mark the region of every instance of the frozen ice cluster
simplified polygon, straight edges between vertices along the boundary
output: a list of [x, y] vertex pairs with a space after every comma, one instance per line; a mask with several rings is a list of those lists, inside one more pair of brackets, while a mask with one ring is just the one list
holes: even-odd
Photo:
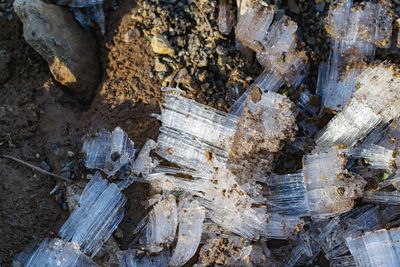
[[[153, 116], [161, 122], [157, 140], [148, 140], [139, 151], [126, 132], [118, 127], [111, 132], [104, 129], [83, 139], [84, 166], [94, 173], [79, 198], [79, 203], [61, 228], [57, 236], [29, 246], [14, 259], [17, 266], [97, 266], [92, 258], [96, 256], [122, 220], [127, 199], [122, 192], [133, 183], [149, 183], [150, 194], [145, 204], [146, 214], [128, 235], [132, 243], [127, 250], [116, 249], [115, 257], [123, 267], [144, 266], [182, 266], [189, 264], [196, 266], [315, 266], [323, 256], [334, 266], [400, 266], [400, 177], [399, 164], [400, 118], [400, 73], [396, 66], [387, 62], [372, 62], [376, 48], [388, 48], [391, 44], [393, 19], [388, 2], [384, 0], [353, 4], [345, 0], [332, 5], [326, 20], [326, 27], [332, 46], [328, 62], [321, 64], [316, 91], [322, 99], [322, 110], [310, 104], [317, 97], [307, 90], [289, 97], [279, 93], [283, 85], [297, 91], [307, 73], [307, 56], [297, 42], [297, 24], [274, 7], [262, 1], [238, 1], [238, 22], [235, 28], [238, 48], [254, 54], [265, 70], [226, 113], [191, 100], [178, 88], [162, 88], [164, 95], [161, 113]], [[226, 35], [234, 28], [230, 1], [220, 1], [219, 28]], [[319, 117], [321, 121], [313, 126], [311, 118]], [[334, 116], [323, 116], [334, 110]], [[290, 164], [294, 157], [298, 164]]]

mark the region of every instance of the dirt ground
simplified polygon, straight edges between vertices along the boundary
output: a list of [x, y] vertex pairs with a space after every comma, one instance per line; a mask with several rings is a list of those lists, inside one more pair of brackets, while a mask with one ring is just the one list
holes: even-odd
[[[15, 14], [11, 20], [0, 17], [0, 153], [14, 156], [36, 165], [44, 161], [49, 165], [52, 172], [59, 173], [64, 163], [75, 160], [66, 153], [71, 151], [78, 155], [83, 134], [92, 132], [102, 127], [111, 130], [117, 125], [123, 128], [139, 147], [149, 138], [157, 138], [158, 122], [151, 118], [149, 114], [159, 112], [160, 92], [158, 81], [149, 76], [152, 65], [153, 56], [147, 40], [142, 37], [125, 43], [122, 36], [132, 27], [130, 12], [134, 6], [134, 1], [119, 1], [119, 7], [115, 10], [107, 6], [107, 34], [99, 39], [104, 76], [92, 104], [81, 104], [53, 80], [46, 64], [36, 52], [25, 43], [22, 36], [22, 26]], [[34, 236], [41, 238], [54, 236], [69, 213], [62, 193], [57, 196], [49, 195], [56, 184], [54, 178], [43, 175], [8, 159], [0, 158], [0, 266], [10, 266], [14, 256], [24, 248]], [[130, 201], [126, 208], [126, 216], [120, 227], [126, 233], [130, 232], [145, 211], [140, 206], [140, 201]], [[145, 199], [148, 189], [142, 185], [134, 185], [125, 192], [130, 200]], [[128, 242], [128, 235], [124, 234], [124, 238], [117, 240], [125, 248]]]

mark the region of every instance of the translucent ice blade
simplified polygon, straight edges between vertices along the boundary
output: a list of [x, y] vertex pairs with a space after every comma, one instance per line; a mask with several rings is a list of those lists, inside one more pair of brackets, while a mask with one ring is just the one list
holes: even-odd
[[334, 258], [330, 260], [330, 263], [332, 267], [356, 267], [356, 264], [354, 260], [353, 256], [349, 255], [345, 255], [343, 256], [339, 256], [341, 257]]
[[[319, 76], [320, 82], [318, 92], [322, 97], [324, 107], [333, 110], [338, 111], [342, 109], [350, 100], [356, 88], [356, 79], [360, 71], [357, 69], [352, 69], [348, 71], [343, 75], [339, 79], [338, 74], [338, 66], [334, 62], [330, 61], [327, 66], [327, 69], [322, 65], [319, 71]], [[333, 60], [332, 58], [329, 60]]]
[[395, 163], [394, 152], [393, 150], [387, 149], [381, 146], [370, 144], [372, 145], [367, 145], [356, 148], [350, 149], [346, 154], [355, 158], [361, 158], [365, 159], [370, 167], [376, 169], [384, 169], [389, 170], [393, 168]]
[[387, 192], [383, 191], [375, 191], [377, 192], [371, 191], [365, 191], [363, 195], [363, 201], [371, 203], [381, 204], [390, 205], [400, 205], [400, 192], [398, 191]]
[[231, 107], [229, 113], [235, 116], [240, 116], [244, 108], [247, 103], [249, 96], [253, 89], [256, 87], [260, 89], [264, 92], [270, 91], [272, 92], [276, 92], [284, 85], [284, 80], [282, 76], [274, 70], [270, 70], [266, 69], [256, 80], [253, 84], [251, 84], [248, 88], [240, 97]]
[[55, 266], [70, 267], [96, 267], [97, 265], [88, 257], [81, 252], [78, 245], [73, 243], [66, 242], [60, 239], [45, 239], [31, 255], [27, 259], [26, 257], [26, 262], [19, 262], [20, 266], [35, 267], [51, 267]]
[[150, 152], [156, 148], [157, 146], [156, 142], [150, 139], [148, 140], [147, 140], [145, 144], [139, 153], [132, 165], [132, 172], [136, 175], [140, 175], [144, 176], [150, 173], [154, 166], [154, 164], [150, 156]]
[[316, 141], [319, 146], [327, 146], [343, 144], [343, 145], [352, 146], [359, 140], [365, 136], [375, 127], [381, 122], [381, 119], [372, 109], [353, 98], [348, 105], [343, 110], [343, 111], [336, 115], [320, 133]]
[[104, 130], [100, 131], [96, 136], [87, 138], [84, 142], [82, 150], [86, 155], [85, 166], [90, 169], [98, 169], [102, 170], [109, 175], [113, 175], [123, 166], [133, 159], [135, 154], [134, 143], [129, 138], [127, 134], [119, 127], [116, 127], [112, 133]]
[[162, 157], [169, 161], [190, 169], [207, 171], [207, 170], [211, 171], [213, 162], [227, 162], [228, 153], [226, 150], [222, 150], [216, 147], [199, 141], [193, 136], [171, 129], [162, 127], [160, 129], [160, 133], [157, 144], [157, 153]]
[[169, 263], [172, 266], [181, 266], [185, 264], [188, 260], [194, 256], [200, 243], [202, 232], [203, 222], [205, 218], [205, 209], [199, 205], [198, 201], [193, 201], [186, 206], [181, 208], [179, 212], [179, 220], [178, 239], [176, 247], [173, 252], [172, 257]]
[[262, 50], [261, 44], [266, 37], [269, 28], [272, 22], [274, 15], [274, 11], [272, 6], [264, 6], [254, 0], [247, 9], [245, 14], [240, 16], [238, 24], [236, 26], [236, 36], [243, 44], [256, 51]]
[[249, 239], [256, 240], [262, 235], [266, 235], [265, 231], [266, 227], [266, 210], [262, 208], [254, 208], [251, 206], [257, 202], [250, 198], [242, 188], [236, 183], [234, 175], [224, 167], [220, 166], [215, 174], [203, 173], [198, 177], [191, 179], [181, 178], [168, 175], [161, 175], [155, 176], [152, 173], [153, 178], [151, 182], [158, 182], [158, 185], [164, 190], [170, 191], [187, 192], [195, 196], [199, 203], [208, 210], [207, 216], [214, 222], [227, 230]]
[[168, 197], [155, 205], [152, 210], [148, 215], [149, 219], [145, 229], [145, 244], [149, 246], [159, 246], [163, 244], [171, 244], [175, 237], [178, 221], [178, 213], [175, 196], [169, 195]]
[[118, 261], [119, 259], [119, 266], [122, 267], [141, 267], [164, 266], [168, 266], [168, 262], [170, 257], [169, 252], [165, 251], [161, 252], [160, 254], [155, 256], [142, 255], [138, 255], [137, 251], [133, 250], [127, 250], [125, 251], [121, 251], [117, 253]]
[[350, 237], [346, 238], [346, 241], [353, 256], [357, 266], [363, 267], [382, 266], [394, 267], [400, 265], [400, 249], [398, 244], [400, 241], [400, 229], [395, 228], [388, 231], [389, 230], [384, 229], [373, 232], [368, 232], [361, 236], [356, 238]]
[[394, 66], [382, 64], [374, 66], [370, 66], [361, 72], [357, 79], [357, 89], [354, 96], [346, 107], [330, 121], [324, 130], [322, 130], [317, 139], [317, 144], [321, 146], [341, 145], [352, 146], [359, 140], [364, 137], [382, 122], [386, 123], [398, 116], [400, 112], [400, 79]]
[[306, 191], [304, 178], [303, 173], [299, 173], [295, 174], [279, 175], [274, 175], [266, 178], [265, 181], [272, 194], [268, 197], [268, 210], [274, 212], [295, 216], [307, 216], [309, 212], [307, 195]]
[[61, 228], [59, 234], [65, 240], [73, 242], [79, 245], [84, 252], [93, 256], [98, 252], [102, 245], [111, 235], [121, 221], [124, 215], [123, 207], [127, 200], [118, 187], [114, 184], [109, 184], [101, 178], [100, 174], [96, 173], [86, 187], [80, 198], [78, 207], [73, 212]]
[[291, 239], [294, 237], [296, 229], [301, 229], [304, 222], [299, 217], [282, 215], [277, 213], [268, 213], [268, 219], [267, 226], [265, 230], [265, 236], [269, 238], [280, 239]]
[[221, 33], [225, 35], [229, 35], [232, 30], [233, 24], [233, 12], [232, 7], [228, 0], [219, 0], [219, 6], [218, 25], [219, 29]]
[[308, 203], [311, 216], [318, 217], [328, 217], [343, 213], [350, 210], [354, 204], [354, 199], [360, 195], [366, 183], [362, 178], [349, 178], [344, 176], [345, 172], [344, 167], [346, 161], [338, 148], [331, 148], [323, 151], [313, 153], [304, 157], [303, 162], [303, 171], [306, 184]]
[[222, 149], [228, 149], [231, 143], [231, 139], [235, 133], [237, 118], [226, 113], [224, 113], [175, 94], [166, 94], [164, 100], [164, 107], [162, 111], [161, 119], [163, 127], [181, 131], [190, 135], [203, 142]]

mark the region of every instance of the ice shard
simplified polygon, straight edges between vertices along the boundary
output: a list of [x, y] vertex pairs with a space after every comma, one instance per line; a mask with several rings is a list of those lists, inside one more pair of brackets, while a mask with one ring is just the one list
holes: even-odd
[[343, 110], [343, 111], [336, 115], [320, 133], [316, 141], [317, 145], [322, 146], [343, 145], [348, 146], [352, 146], [358, 141], [363, 138], [381, 123], [387, 123], [397, 117], [400, 112], [400, 98], [399, 89], [400, 79], [398, 76], [398, 70], [392, 65], [383, 63], [378, 65], [372, 65], [365, 69], [357, 78], [357, 89], [353, 97]]
[[111, 235], [121, 221], [124, 215], [124, 211], [123, 207], [128, 199], [121, 193], [120, 187], [112, 183], [110, 185], [106, 180], [102, 179], [101, 174], [97, 172], [92, 178], [85, 188], [79, 200], [79, 204], [61, 228], [59, 232], [60, 236], [66, 241], [78, 244], [82, 251], [92, 256], [96, 255], [102, 245]]
[[155, 141], [150, 139], [146, 141], [146, 142], [141, 150], [138, 154], [135, 160], [132, 164], [131, 168], [134, 175], [142, 175], [144, 176], [150, 173], [155, 166], [155, 163], [150, 156], [151, 151], [155, 149], [157, 145]]
[[349, 150], [346, 154], [354, 158], [360, 158], [364, 159], [371, 168], [376, 169], [385, 169], [390, 170], [394, 168], [395, 162], [394, 151], [377, 145], [372, 144], [369, 145], [353, 148]]
[[340, 214], [349, 210], [353, 207], [355, 198], [359, 197], [366, 182], [360, 177], [355, 177], [348, 174], [344, 168], [346, 161], [341, 151], [336, 148], [331, 148], [308, 155], [303, 158], [303, 172], [306, 185], [309, 210], [311, 216], [316, 217], [328, 217]]
[[354, 199], [361, 196], [362, 190], [366, 183], [361, 177], [350, 175], [345, 169], [346, 160], [343, 152], [336, 148], [332, 148], [320, 151], [316, 151], [303, 157], [303, 169], [300, 173], [281, 175], [272, 175], [258, 179], [258, 181], [266, 184], [269, 192], [265, 195], [269, 210], [282, 214], [293, 216], [310, 216], [318, 218], [331, 217], [345, 212], [351, 209], [354, 204]]
[[272, 175], [266, 178], [263, 182], [265, 182], [268, 187], [269, 191], [267, 198], [268, 210], [272, 212], [276, 212], [281, 214], [285, 214], [293, 216], [305, 216], [309, 214], [308, 200], [307, 196], [306, 185], [304, 180], [304, 176], [302, 172], [299, 173], [283, 175]]
[[163, 251], [158, 255], [145, 255], [143, 252], [135, 250], [131, 250], [121, 251], [117, 253], [117, 255], [119, 262], [119, 266], [122, 267], [141, 267], [164, 266], [168, 266], [168, 262], [170, 258], [169, 252], [167, 251]]
[[163, 190], [176, 191], [182, 190], [193, 195], [200, 204], [207, 209], [208, 216], [213, 222], [230, 231], [249, 239], [255, 240], [267, 235], [265, 231], [267, 222], [266, 210], [262, 207], [253, 209], [252, 205], [257, 205], [256, 201], [249, 197], [236, 181], [234, 176], [229, 170], [222, 166], [218, 166], [216, 172], [212, 174], [206, 173], [199, 173], [199, 175], [191, 178], [186, 178], [162, 174], [153, 174], [149, 177], [151, 182], [157, 182]]
[[390, 39], [392, 31], [392, 22], [393, 18], [390, 12], [391, 6], [389, 1], [368, 2], [363, 5], [357, 5], [352, 8], [352, 0], [343, 0], [331, 7], [327, 20], [326, 29], [331, 39], [331, 51], [327, 62], [320, 65], [318, 77], [317, 92], [322, 98], [324, 107], [336, 111], [341, 110], [349, 101], [356, 89], [356, 78], [365, 67], [363, 61], [367, 57], [373, 57], [375, 53], [375, 47], [381, 47], [386, 48], [390, 46]]
[[[185, 203], [182, 205], [179, 211], [179, 220], [178, 237], [177, 244], [174, 250], [171, 258], [169, 264], [171, 266], [181, 266], [183, 265], [194, 256], [200, 243], [202, 232], [203, 222], [205, 218], [205, 209], [199, 205], [199, 204], [196, 200], [189, 203]], [[182, 200], [186, 202], [188, 201]]]
[[[79, 249], [79, 245], [55, 238], [56, 239], [45, 239], [34, 251], [30, 251], [21, 257], [22, 256], [18, 256], [14, 262], [14, 266], [39, 267], [52, 267], [56, 266], [65, 267], [94, 267], [99, 266], [93, 262], [91, 258], [82, 253]], [[20, 255], [25, 253], [23, 251]]]
[[251, 1], [249, 5], [244, 14], [240, 16], [238, 23], [236, 26], [236, 36], [240, 41], [243, 44], [252, 49], [256, 51], [262, 50], [262, 44], [266, 37], [270, 26], [272, 22], [274, 17], [274, 13], [273, 6], [266, 6], [257, 1]]
[[[143, 239], [139, 240], [139, 243], [144, 246], [145, 249], [153, 252], [157, 252], [162, 250], [162, 245], [172, 244], [175, 238], [178, 221], [178, 212], [177, 208], [176, 199], [173, 195], [169, 195], [169, 196], [156, 204], [150, 212], [145, 218], [144, 235]], [[140, 223], [138, 227], [143, 228]]]
[[365, 191], [362, 198], [364, 202], [389, 205], [400, 205], [400, 192], [396, 190], [397, 191], [386, 192], [388, 191]]
[[345, 239], [352, 255], [358, 267], [373, 267], [377, 266], [394, 267], [400, 265], [400, 228], [395, 228], [390, 230], [383, 229], [372, 232], [368, 232], [360, 237], [349, 237]]
[[176, 130], [162, 127], [160, 130], [160, 135], [158, 136], [156, 152], [162, 157], [169, 161], [189, 169], [202, 170], [211, 172], [213, 162], [226, 162], [229, 155], [227, 151], [197, 140], [192, 136]]
[[128, 136], [120, 127], [116, 127], [111, 133], [102, 129], [96, 136], [87, 137], [84, 141], [82, 150], [86, 155], [85, 162], [85, 166], [90, 169], [98, 169], [103, 171], [109, 175], [113, 175], [134, 158], [135, 152], [134, 143], [130, 140]]
[[219, 31], [223, 34], [228, 36], [231, 32], [233, 27], [234, 16], [233, 12], [233, 8], [230, 3], [229, 0], [219, 0], [219, 8], [218, 23]]
[[267, 225], [266, 224], [265, 235], [267, 238], [278, 239], [284, 239], [282, 240], [292, 239], [295, 235], [297, 230], [302, 228], [305, 222], [297, 216], [293, 216], [283, 215], [278, 213], [268, 212]]
[[228, 114], [224, 113], [181, 96], [179, 94], [165, 93], [164, 102], [161, 116], [161, 120], [164, 127], [184, 132], [205, 143], [210, 144], [218, 148], [228, 149], [231, 143], [231, 139], [235, 132], [236, 126], [237, 118]]
[[[272, 24], [265, 38], [261, 41], [262, 49], [253, 48], [257, 53], [257, 58], [261, 65], [265, 68], [264, 72], [260, 75], [252, 85], [250, 85], [240, 98], [233, 105], [230, 110], [231, 114], [239, 116], [243, 109], [251, 92], [254, 88], [258, 88], [265, 92], [269, 91], [276, 92], [285, 84], [289, 86], [297, 87], [303, 80], [307, 71], [307, 57], [304, 51], [297, 49], [296, 41], [297, 41], [295, 33], [297, 29], [297, 24], [288, 17], [284, 16]], [[237, 28], [237, 33], [241, 29]]]
[[345, 239], [350, 236], [355, 237], [362, 235], [366, 231], [376, 230], [383, 227], [389, 227], [394, 224], [396, 224], [396, 220], [400, 214], [400, 208], [393, 206], [388, 206], [384, 209], [378, 206], [370, 205], [367, 205], [353, 209], [349, 212], [333, 218], [329, 220], [319, 221], [313, 221], [307, 226], [307, 230], [300, 233], [299, 238], [295, 240], [293, 245], [289, 245], [289, 255], [285, 262], [287, 266], [303, 265], [308, 264], [315, 259], [322, 249], [326, 258], [335, 266], [355, 266], [352, 256], [348, 255], [349, 249]]

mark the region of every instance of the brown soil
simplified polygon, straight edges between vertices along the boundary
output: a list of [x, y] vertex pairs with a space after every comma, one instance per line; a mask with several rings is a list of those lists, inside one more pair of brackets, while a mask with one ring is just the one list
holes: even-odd
[[[58, 173], [63, 164], [71, 160], [67, 155], [67, 151], [79, 152], [83, 135], [102, 128], [111, 130], [118, 125], [124, 129], [139, 147], [149, 138], [157, 138], [159, 123], [151, 118], [150, 113], [159, 113], [160, 97], [159, 82], [149, 76], [154, 56], [149, 48], [148, 40], [143, 37], [124, 43], [123, 35], [133, 26], [129, 16], [134, 4], [131, 0], [118, 1], [120, 5], [116, 10], [108, 9], [107, 33], [100, 42], [104, 74], [104, 78], [91, 105], [83, 105], [52, 79], [46, 64], [37, 53], [24, 42], [22, 35], [22, 26], [16, 16], [10, 21], [0, 17], [0, 153], [14, 156], [36, 165], [43, 161], [47, 162], [53, 172]], [[25, 247], [35, 234], [40, 238], [54, 236], [68, 215], [64, 201], [49, 194], [57, 182], [51, 177], [45, 176], [8, 159], [0, 158], [0, 262], [0, 266], [10, 266], [13, 257]], [[125, 238], [119, 241], [125, 249], [129, 241], [129, 234], [143, 215], [144, 210], [140, 206], [140, 199], [146, 198], [147, 188], [142, 185], [133, 185], [125, 192], [130, 201], [127, 206], [125, 218], [121, 225]]]

